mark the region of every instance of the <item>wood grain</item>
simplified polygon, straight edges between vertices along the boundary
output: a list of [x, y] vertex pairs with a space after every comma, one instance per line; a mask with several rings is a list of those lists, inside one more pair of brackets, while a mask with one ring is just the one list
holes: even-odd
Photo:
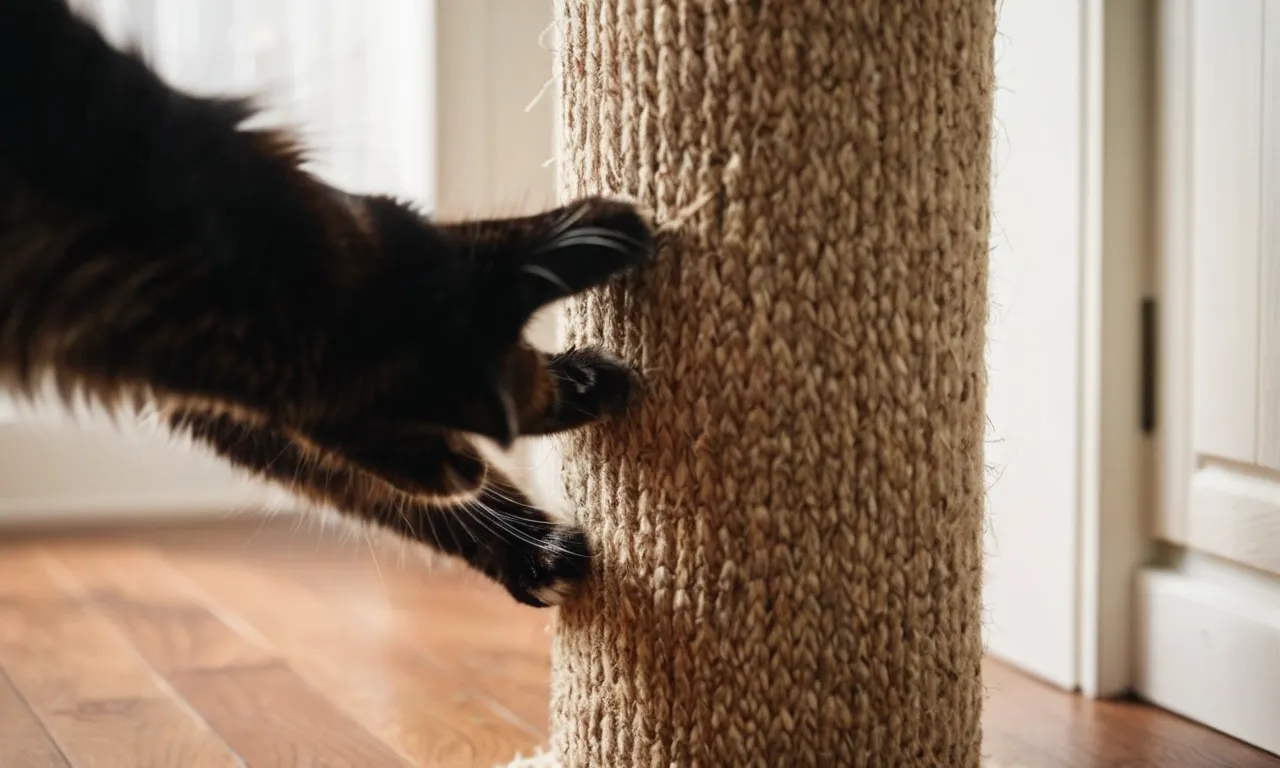
[[[422, 765], [463, 766], [496, 764], [531, 749], [543, 739], [543, 734], [474, 685], [450, 663], [433, 663], [418, 648], [433, 631], [433, 626], [406, 626], [386, 611], [385, 601], [371, 594], [367, 605], [341, 606], [280, 575], [262, 571], [258, 562], [253, 568], [215, 558], [187, 555], [173, 558], [176, 567], [266, 636], [313, 685], [341, 702], [375, 733]], [[289, 612], [280, 611], [280, 605], [289, 605]]]
[[[509, 598], [490, 584], [462, 569], [404, 562], [397, 552], [367, 551], [341, 559], [343, 563], [322, 568], [265, 551], [255, 554], [255, 564], [262, 570], [303, 584], [320, 595], [327, 605], [338, 604], [357, 612], [375, 610], [398, 628], [397, 633], [412, 636], [418, 653], [447, 669], [463, 685], [493, 700], [532, 728], [532, 732], [545, 735], [549, 724], [549, 698], [545, 693], [550, 666], [546, 651], [552, 634], [555, 613], [512, 604]], [[504, 627], [501, 633], [476, 633], [473, 622]], [[462, 615], [472, 617], [472, 622], [448, 621], [441, 618]]]
[[169, 678], [181, 695], [253, 766], [273, 766], [322, 765], [328, 768], [407, 768], [411, 763], [356, 723], [332, 703], [308, 687], [292, 670], [280, 664], [256, 668], [240, 667], [222, 670], [180, 672]]
[[[501, 591], [461, 571], [428, 567], [392, 548], [321, 535], [294, 522], [246, 523], [112, 535], [27, 538], [0, 545], [0, 766], [188, 766], [245, 764], [260, 768], [295, 765], [494, 767], [546, 743], [545, 714], [549, 688], [549, 634], [555, 613], [515, 606]], [[1084, 701], [990, 661], [983, 667], [989, 692], [984, 719], [985, 751], [998, 768], [1118, 768], [1122, 766], [1280, 768], [1280, 760], [1210, 730], [1139, 703]]]
[[76, 582], [84, 597], [114, 624], [134, 645], [151, 666], [164, 675], [197, 670], [261, 666], [280, 661], [280, 657], [246, 626], [237, 631], [215, 615], [201, 602], [192, 585], [184, 584], [157, 553], [137, 545], [88, 545], [53, 547], [48, 550]]
[[1030, 766], [1037, 768], [1118, 768], [1122, 766], [1149, 766], [1153, 768], [1276, 768], [1280, 760], [1202, 727], [1133, 701], [1092, 701], [1068, 694], [1024, 675], [1003, 664], [988, 660], [983, 665], [984, 683], [989, 692], [984, 712], [984, 753], [990, 755], [997, 765]]
[[58, 768], [69, 765], [52, 739], [7, 676], [0, 671], [0, 766], [39, 766], [43, 768]]
[[0, 601], [0, 665], [73, 764], [90, 764], [98, 768], [168, 768], [179, 765], [193, 768], [235, 766], [239, 762], [235, 754], [196, 714], [179, 702], [127, 640], [102, 616], [68, 593], [52, 576], [48, 558], [27, 548], [0, 552], [9, 569], [23, 570], [22, 580], [6, 591], [29, 593]]

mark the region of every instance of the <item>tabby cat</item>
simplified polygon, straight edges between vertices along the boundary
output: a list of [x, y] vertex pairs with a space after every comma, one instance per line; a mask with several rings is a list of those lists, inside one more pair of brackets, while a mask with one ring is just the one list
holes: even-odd
[[195, 97], [164, 83], [135, 52], [116, 49], [62, 0], [0, 0], [0, 377], [17, 392], [27, 393], [50, 376], [64, 397], [84, 391], [109, 404], [158, 408], [173, 428], [188, 433], [227, 460], [365, 523], [376, 525], [461, 558], [502, 585], [519, 601], [538, 606], [559, 603], [585, 577], [588, 552], [584, 533], [559, 511], [535, 506], [501, 466], [515, 439], [574, 429], [621, 412], [637, 389], [637, 374], [604, 350], [587, 348], [547, 356], [521, 340], [532, 312], [556, 300], [594, 288], [650, 259], [654, 240], [645, 219], [625, 203], [594, 197], [530, 218], [440, 225], [393, 198], [346, 194], [303, 170], [303, 153], [286, 134], [245, 127], [254, 110], [246, 100]]

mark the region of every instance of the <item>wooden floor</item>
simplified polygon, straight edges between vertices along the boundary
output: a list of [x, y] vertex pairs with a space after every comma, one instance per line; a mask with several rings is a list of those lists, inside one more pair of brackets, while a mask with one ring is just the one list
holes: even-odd
[[[530, 752], [547, 737], [550, 612], [524, 608], [470, 575], [424, 567], [412, 558], [332, 535], [324, 536], [289, 519], [264, 525], [244, 520], [196, 529], [67, 536], [10, 536], [0, 541], [0, 767], [13, 768], [68, 766], [163, 768], [214, 766], [492, 766]], [[1092, 703], [1059, 693], [996, 664], [987, 665], [986, 752], [1003, 767], [1177, 766], [1250, 768], [1280, 763], [1230, 739], [1138, 704]]]

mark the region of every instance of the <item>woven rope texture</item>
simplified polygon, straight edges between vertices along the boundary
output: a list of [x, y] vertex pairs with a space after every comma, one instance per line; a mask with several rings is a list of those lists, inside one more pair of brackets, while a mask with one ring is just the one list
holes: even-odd
[[561, 610], [555, 638], [552, 751], [564, 766], [946, 766], [980, 765], [980, 601], [983, 499], [984, 361], [995, 18], [994, 0], [558, 0], [563, 194], [606, 192], [637, 198], [670, 228], [654, 269], [575, 303], [568, 311], [569, 343], [606, 345], [643, 367], [650, 382], [644, 403], [627, 418], [577, 436], [566, 447], [566, 485], [591, 534], [596, 556], [588, 594]]

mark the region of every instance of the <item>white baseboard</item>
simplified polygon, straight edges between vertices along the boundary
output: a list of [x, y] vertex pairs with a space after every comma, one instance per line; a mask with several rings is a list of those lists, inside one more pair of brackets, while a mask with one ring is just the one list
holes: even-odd
[[264, 499], [263, 494], [224, 493], [169, 496], [68, 497], [40, 499], [0, 499], [0, 533], [21, 529], [52, 529], [88, 525], [92, 526], [129, 525], [148, 522], [198, 522], [233, 519], [239, 516], [255, 515], [267, 512], [273, 515], [301, 513], [302, 507], [283, 496], [279, 501]]
[[1141, 572], [1136, 589], [1139, 620], [1136, 691], [1152, 703], [1268, 751], [1280, 754], [1280, 593], [1270, 584], [1257, 589], [1201, 574], [1151, 568]]
[[297, 506], [283, 490], [251, 478], [205, 450], [195, 449], [186, 441], [132, 424], [114, 430], [100, 425], [0, 423], [0, 528], [111, 524], [170, 518], [192, 520], [267, 510], [284, 510]]

